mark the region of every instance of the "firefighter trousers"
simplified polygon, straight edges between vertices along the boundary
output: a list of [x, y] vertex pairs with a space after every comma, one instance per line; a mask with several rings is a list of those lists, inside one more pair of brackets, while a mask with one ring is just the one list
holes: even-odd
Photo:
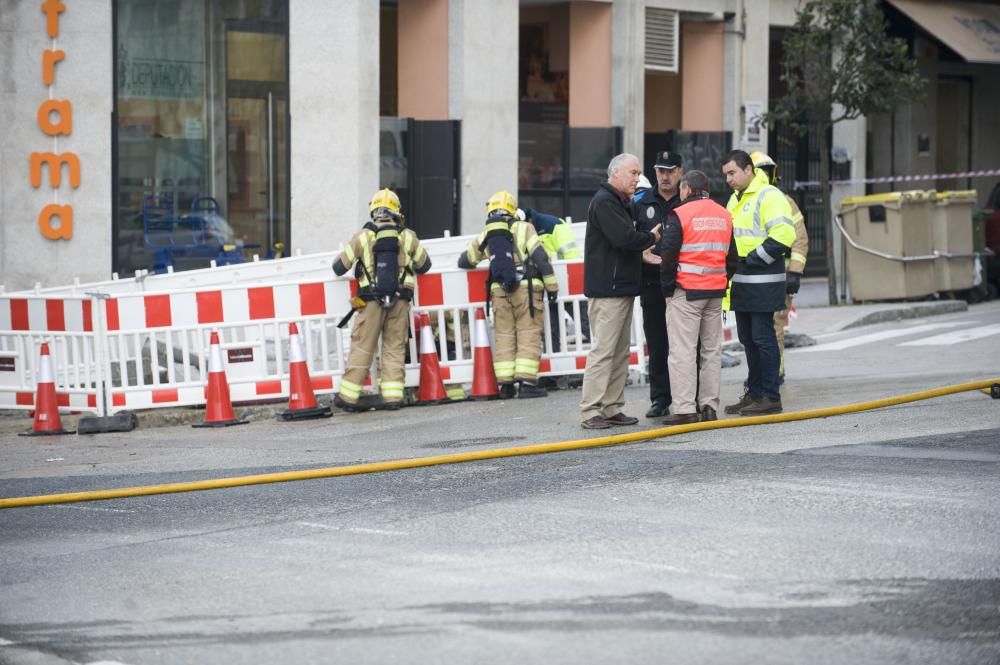
[[512, 294], [498, 288], [492, 291], [492, 302], [496, 344], [494, 362], [494, 368], [497, 380], [501, 384], [508, 384], [518, 380], [536, 382], [541, 352], [541, 341], [544, 323], [543, 299], [542, 288], [533, 289], [534, 313], [533, 317], [529, 303], [529, 287], [523, 282]]
[[780, 356], [779, 377], [784, 377], [784, 341], [785, 329], [788, 325], [789, 321], [789, 313], [792, 306], [792, 294], [786, 294], [785, 309], [774, 313], [775, 332]]
[[404, 374], [405, 354], [408, 339], [410, 304], [407, 300], [399, 299], [391, 308], [385, 309], [378, 302], [370, 301], [357, 313], [351, 336], [351, 347], [346, 369], [340, 384], [339, 395], [342, 400], [350, 404], [356, 404], [369, 373], [381, 337], [381, 349], [379, 389], [385, 403], [402, 402], [404, 394]]

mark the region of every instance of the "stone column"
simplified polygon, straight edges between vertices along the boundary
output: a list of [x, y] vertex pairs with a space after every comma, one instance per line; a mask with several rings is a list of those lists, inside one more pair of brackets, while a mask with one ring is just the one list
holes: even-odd
[[449, 0], [449, 63], [448, 84], [449, 118], [461, 120], [461, 233], [466, 234], [479, 230], [484, 223], [485, 203], [494, 191], [505, 189], [517, 193], [518, 157], [518, 66], [519, 4], [517, 0]]
[[291, 239], [293, 251], [314, 252], [334, 249], [357, 231], [368, 217], [368, 202], [378, 186], [379, 162], [379, 29], [379, 8], [377, 2], [337, 3], [293, 3], [289, 10], [289, 76], [291, 127]]
[[634, 154], [644, 163], [643, 153], [645, 120], [645, 3], [638, 0], [615, 0], [612, 9], [611, 125], [623, 127], [623, 151]]

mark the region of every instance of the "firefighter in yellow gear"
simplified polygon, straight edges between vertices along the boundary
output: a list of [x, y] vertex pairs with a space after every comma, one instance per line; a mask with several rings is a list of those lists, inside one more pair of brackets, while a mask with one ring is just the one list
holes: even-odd
[[489, 259], [490, 264], [488, 297], [492, 300], [496, 344], [494, 367], [502, 398], [509, 399], [515, 396], [515, 383], [520, 384], [516, 394], [521, 398], [542, 397], [548, 393], [537, 381], [544, 318], [543, 307], [543, 290], [552, 303], [558, 296], [558, 284], [544, 247], [531, 223], [517, 220], [517, 204], [513, 194], [500, 190], [490, 198], [486, 206], [486, 225], [457, 261], [460, 268], [473, 269], [484, 259]]
[[375, 193], [370, 203], [370, 221], [353, 237], [333, 264], [333, 270], [338, 276], [345, 275], [353, 266], [358, 285], [358, 296], [364, 303], [358, 310], [352, 331], [350, 353], [335, 401], [336, 406], [349, 411], [357, 410], [362, 388], [366, 380], [381, 337], [380, 375], [379, 388], [384, 409], [397, 409], [402, 405], [404, 394], [404, 373], [405, 355], [408, 338], [410, 310], [416, 274], [427, 273], [432, 262], [414, 232], [404, 227], [404, 221], [398, 196], [388, 188]]
[[[789, 315], [792, 305], [793, 296], [799, 291], [801, 278], [806, 264], [809, 246], [809, 240], [803, 216], [794, 199], [786, 193], [785, 196], [792, 213], [791, 218], [795, 232], [795, 239], [791, 247], [790, 256], [785, 258], [786, 274], [786, 292], [785, 309], [774, 313], [775, 331], [781, 356], [779, 371], [779, 381], [784, 382], [784, 334], [789, 322]], [[776, 187], [780, 179], [777, 172], [777, 165], [771, 157], [761, 151], [756, 151], [750, 155], [755, 167], [765, 172], [771, 185]]]

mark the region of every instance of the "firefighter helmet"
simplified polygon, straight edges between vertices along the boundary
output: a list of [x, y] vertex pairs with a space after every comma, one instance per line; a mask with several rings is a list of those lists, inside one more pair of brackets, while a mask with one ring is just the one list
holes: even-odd
[[488, 217], [498, 212], [512, 217], [516, 216], [518, 207], [515, 197], [509, 192], [505, 190], [501, 190], [491, 196], [486, 205], [486, 212]]

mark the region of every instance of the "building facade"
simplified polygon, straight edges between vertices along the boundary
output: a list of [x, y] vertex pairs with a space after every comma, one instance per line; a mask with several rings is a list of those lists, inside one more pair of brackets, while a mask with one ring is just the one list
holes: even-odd
[[[650, 172], [653, 152], [665, 148], [679, 150], [688, 166], [717, 172], [717, 158], [731, 147], [768, 150], [772, 136], [755, 122], [774, 90], [774, 41], [795, 19], [796, 0], [490, 0], [397, 0], [378, 3], [333, 0], [0, 0], [0, 206], [0, 283], [10, 290], [132, 275], [137, 270], [163, 270], [335, 249], [366, 221], [371, 194], [382, 185], [399, 190], [409, 222], [424, 237], [473, 232], [483, 223], [483, 203], [497, 189], [516, 191], [523, 205], [581, 219], [611, 156], [622, 150], [640, 155]], [[833, 144], [847, 157], [842, 173], [856, 179], [882, 166], [882, 146], [863, 120], [836, 127]], [[974, 152], [983, 132], [996, 137], [995, 115], [978, 119], [971, 138], [973, 165], [995, 158]], [[968, 103], [979, 109], [980, 93], [996, 96], [995, 86], [976, 86]], [[837, 196], [864, 193], [863, 184], [838, 188]], [[891, 170], [905, 174], [907, 156], [900, 152]], [[962, 63], [937, 66], [944, 73]], [[868, 145], [881, 146], [869, 160]]]

